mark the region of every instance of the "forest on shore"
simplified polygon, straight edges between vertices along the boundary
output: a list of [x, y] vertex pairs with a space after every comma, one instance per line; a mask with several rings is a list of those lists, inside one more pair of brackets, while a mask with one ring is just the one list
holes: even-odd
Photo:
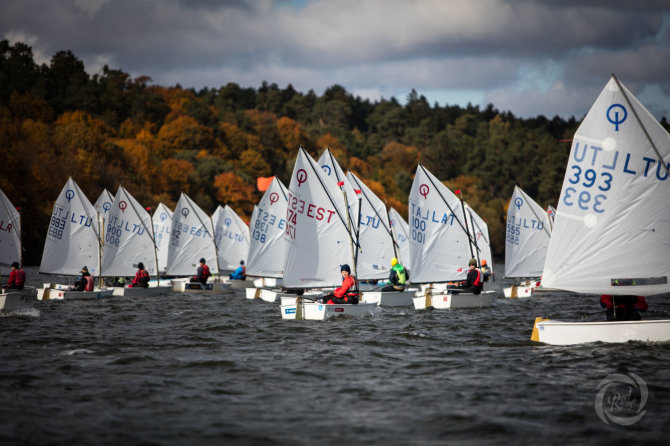
[[[298, 92], [290, 85], [283, 89], [266, 81], [257, 89], [228, 82], [219, 87], [198, 90], [155, 85], [147, 75], [132, 79], [128, 73], [105, 66], [93, 76], [87, 73], [83, 62], [68, 49], [53, 54], [49, 64], [36, 65], [30, 45], [0, 41], [0, 187], [21, 212], [25, 264], [34, 265], [40, 262], [53, 204], [68, 178], [72, 177], [93, 203], [105, 188], [114, 194], [121, 184], [143, 205], [154, 209], [161, 201], [173, 210], [181, 192], [186, 193], [210, 215], [218, 204], [229, 204], [246, 222], [263, 193], [256, 188], [256, 178], [276, 175], [287, 187], [299, 146], [317, 158], [329, 147], [342, 167], [357, 174], [377, 195], [407, 218], [408, 194], [419, 162], [451, 189], [461, 189], [463, 197], [488, 224], [494, 256], [504, 255], [505, 223], [508, 202], [516, 184], [544, 207], [557, 204], [573, 134], [580, 123], [575, 119], [537, 117], [523, 120], [490, 104], [486, 107], [430, 104], [413, 89], [404, 105], [393, 98], [373, 102], [355, 97], [338, 84], [327, 88], [322, 95]], [[668, 129], [665, 118], [660, 122]]]

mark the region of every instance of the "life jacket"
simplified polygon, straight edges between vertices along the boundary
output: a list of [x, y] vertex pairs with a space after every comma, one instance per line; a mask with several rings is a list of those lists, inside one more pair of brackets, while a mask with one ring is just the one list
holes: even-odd
[[473, 284], [473, 286], [477, 287], [478, 286], [482, 286], [483, 284], [482, 277], [482, 273], [480, 269], [479, 268], [475, 268], [475, 270], [477, 273], [477, 277], [475, 280]]
[[242, 265], [242, 275], [245, 276], [246, 276], [246, 266], [244, 265]]
[[488, 279], [490, 275], [490, 269], [486, 266], [485, 265], [481, 267], [482, 274], [483, 276], [483, 280], [484, 282], [488, 281]]
[[138, 279], [138, 283], [144, 286], [148, 286], [150, 280], [150, 276], [146, 270], [143, 269], [138, 271], [139, 278]]
[[94, 280], [93, 276], [87, 276], [85, 277], [86, 281], [86, 285], [84, 291], [94, 291]]
[[25, 273], [23, 269], [16, 269], [11, 272], [9, 277], [8, 284], [19, 290], [23, 289], [25, 281]]
[[392, 269], [395, 271], [398, 282], [399, 285], [403, 285], [405, 284], [407, 280], [407, 276], [405, 268], [402, 265], [398, 264], [399, 265], [395, 265]]
[[206, 265], [202, 265], [203, 270], [202, 271], [202, 276], [205, 280], [206, 281], [210, 276], [211, 275], [209, 267], [205, 264]]

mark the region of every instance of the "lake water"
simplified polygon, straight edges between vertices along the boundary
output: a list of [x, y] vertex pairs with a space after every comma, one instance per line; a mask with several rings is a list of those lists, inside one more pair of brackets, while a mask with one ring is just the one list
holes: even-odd
[[[518, 300], [498, 299], [492, 308], [465, 310], [382, 309], [375, 317], [321, 321], [282, 321], [278, 304], [247, 300], [241, 292], [227, 296], [171, 294], [154, 298], [113, 298], [85, 301], [25, 301], [18, 313], [0, 315], [0, 444], [184, 445], [193, 444], [306, 445], [392, 444], [397, 445], [486, 444], [667, 444], [670, 427], [670, 344], [595, 344], [565, 347], [538, 345], [528, 340], [536, 315], [573, 321], [600, 310], [597, 297], [546, 297]], [[670, 318], [670, 298], [652, 299], [645, 319]], [[37, 283], [36, 268], [26, 268], [31, 283]], [[616, 383], [621, 376], [634, 381], [635, 386]], [[621, 414], [627, 426], [606, 415]], [[605, 319], [601, 313], [588, 316], [589, 320]]]

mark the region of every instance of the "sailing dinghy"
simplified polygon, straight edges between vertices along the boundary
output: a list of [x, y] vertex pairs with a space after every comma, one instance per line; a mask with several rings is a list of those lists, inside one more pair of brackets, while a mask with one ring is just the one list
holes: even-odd
[[[340, 265], [346, 263], [355, 266], [354, 253], [355, 235], [353, 231], [347, 208], [347, 201], [337, 182], [329, 178], [327, 174], [305, 150], [300, 147], [289, 184], [285, 239], [287, 244], [283, 279], [284, 287], [295, 289], [332, 288], [341, 285]], [[341, 315], [358, 317], [373, 314], [378, 307], [375, 303], [341, 304], [325, 304], [318, 302], [312, 297], [305, 295], [297, 297], [282, 297], [281, 314], [283, 319], [306, 319], [321, 320]]]
[[[398, 256], [385, 203], [376, 196], [372, 190], [352, 172], [347, 172], [347, 178], [356, 191], [360, 191], [361, 201], [358, 222], [358, 231], [359, 247], [356, 259], [357, 279], [362, 280], [377, 281], [388, 278], [391, 265], [391, 259]], [[370, 291], [362, 291], [360, 301], [376, 303], [380, 306], [411, 306], [414, 293], [419, 289], [415, 288], [408, 288], [404, 290], [382, 292], [378, 289], [387, 284], [383, 282], [383, 284]]]
[[[120, 186], [106, 218], [105, 235], [105, 241], [102, 258], [102, 276], [120, 277], [135, 276], [139, 263], [143, 263], [150, 276], [157, 276], [158, 267], [158, 261], [151, 217], [148, 213], [126, 189]], [[146, 288], [142, 287], [112, 287], [115, 296], [150, 297], [170, 292], [172, 287], [168, 285], [159, 286], [155, 281]]]
[[[17, 208], [11, 202], [0, 188], [0, 266], [10, 268], [12, 263], [17, 262], [21, 265], [23, 264], [22, 255], [21, 224], [20, 214]], [[18, 304], [16, 296], [8, 296], [7, 293], [17, 294], [20, 296], [25, 296], [34, 297], [36, 291], [35, 287], [24, 285], [23, 290], [11, 289], [4, 290], [0, 288], [0, 300], [0, 309], [13, 307]], [[6, 283], [6, 279], [0, 275], [2, 279], [1, 283]]]
[[[180, 276], [184, 278], [172, 280], [173, 291], [193, 293], [233, 293], [230, 284], [225, 284], [219, 279], [218, 255], [213, 236], [214, 232], [211, 219], [190, 197], [182, 193], [175, 209], [170, 235], [166, 273], [172, 276]], [[190, 281], [190, 277], [194, 276], [201, 258], [205, 259], [210, 269], [212, 275], [206, 284], [194, 283]]]
[[158, 282], [162, 285], [171, 285], [170, 281], [166, 279], [159, 279], [166, 275], [169, 246], [170, 232], [172, 224], [173, 213], [164, 203], [159, 203], [152, 217], [155, 244], [157, 253], [159, 272], [159, 278]]
[[519, 187], [515, 186], [508, 208], [507, 217], [505, 253], [505, 277], [520, 280], [519, 283], [503, 289], [506, 298], [524, 298], [539, 294], [545, 287], [540, 288], [537, 284], [541, 278], [547, 251], [551, 237], [551, 222], [548, 213]]
[[[54, 205], [46, 239], [39, 273], [46, 274], [78, 276], [83, 266], [87, 266], [92, 276], [100, 276], [100, 271], [102, 240], [100, 234], [100, 221], [96, 210], [72, 178], [69, 178], [62, 190]], [[95, 287], [93, 291], [74, 291], [72, 286], [59, 284], [44, 284], [44, 288], [38, 289], [37, 300], [58, 299], [83, 299], [107, 297], [112, 296], [113, 290]]]
[[[234, 271], [241, 265], [240, 261], [247, 262], [250, 241], [249, 240], [249, 227], [228, 204], [224, 208], [219, 205], [215, 211], [211, 218], [215, 233], [214, 239], [216, 244], [218, 256], [218, 266], [221, 273]], [[244, 289], [253, 285], [253, 280], [230, 279], [226, 274], [223, 279], [224, 283], [229, 283], [233, 289]]]
[[258, 298], [273, 303], [281, 295], [281, 291], [286, 242], [283, 237], [286, 229], [286, 214], [288, 195], [286, 188], [276, 176], [253, 211], [250, 226], [251, 232], [246, 275], [254, 277], [254, 287], [246, 288], [246, 297], [251, 299]]
[[479, 294], [453, 292], [447, 288], [447, 282], [464, 280], [466, 276], [465, 267], [478, 249], [465, 215], [465, 207], [458, 198], [423, 166], [419, 163], [409, 197], [410, 261], [412, 266], [411, 277], [412, 282], [424, 284], [413, 299], [415, 309], [425, 309], [431, 307], [438, 309], [457, 308], [474, 308], [493, 305], [495, 297], [494, 291], [483, 291]]
[[[585, 294], [647, 296], [669, 293], [670, 249], [670, 209], [668, 202], [670, 187], [670, 135], [616, 77], [612, 76], [575, 133], [558, 205], [543, 273], [543, 282], [546, 286]], [[670, 342], [670, 320], [650, 320], [611, 322], [561, 322], [537, 318], [531, 340], [554, 345], [567, 345], [594, 342], [618, 342], [635, 341]]]

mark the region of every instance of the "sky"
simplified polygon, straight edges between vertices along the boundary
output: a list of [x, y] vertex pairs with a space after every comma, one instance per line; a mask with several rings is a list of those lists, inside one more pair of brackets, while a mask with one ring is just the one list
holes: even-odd
[[244, 88], [259, 88], [263, 81], [321, 95], [329, 86], [340, 85], [353, 95], [373, 102], [394, 97], [403, 104], [413, 88], [432, 105], [488, 105], [524, 118], [539, 116], [582, 119], [613, 73], [657, 118], [670, 117], [670, 0], [218, 0], [3, 0], [0, 6], [0, 38], [31, 45], [36, 62], [48, 64], [55, 52], [70, 49], [84, 64], [90, 74], [98, 73], [105, 64], [135, 77], [149, 76], [156, 85], [201, 89], [218, 88], [232, 82]]

